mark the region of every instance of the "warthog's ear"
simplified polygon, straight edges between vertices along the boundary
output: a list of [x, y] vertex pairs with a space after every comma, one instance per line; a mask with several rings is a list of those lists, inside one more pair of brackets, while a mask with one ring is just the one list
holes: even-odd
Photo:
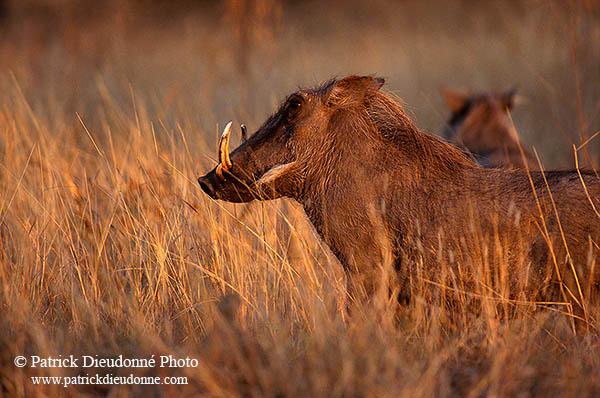
[[254, 188], [260, 196], [267, 197], [294, 196], [301, 180], [302, 174], [300, 166], [297, 162], [291, 162], [276, 166], [275, 166], [268, 171], [254, 184]]
[[467, 101], [467, 96], [466, 94], [443, 87], [442, 86], [441, 90], [444, 96], [446, 105], [448, 109], [449, 109], [453, 112], [457, 112], [461, 110], [465, 105]]
[[503, 108], [511, 110], [515, 104], [516, 103], [517, 103], [519, 98], [516, 94], [517, 89], [514, 87], [502, 93], [499, 98], [500, 98]]
[[370, 76], [348, 76], [335, 84], [330, 90], [327, 97], [326, 104], [342, 107], [353, 106], [361, 104], [365, 98], [371, 95], [381, 88], [385, 81], [384, 79]]

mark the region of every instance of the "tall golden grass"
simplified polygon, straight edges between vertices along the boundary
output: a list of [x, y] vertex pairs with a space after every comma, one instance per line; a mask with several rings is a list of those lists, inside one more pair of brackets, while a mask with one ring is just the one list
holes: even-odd
[[[572, 164], [571, 144], [592, 135], [599, 122], [600, 86], [594, 84], [600, 62], [598, 11], [591, 2], [537, 2], [485, 4], [458, 1], [431, 7], [425, 5], [352, 2], [347, 8], [319, 3], [285, 4], [280, 25], [269, 46], [254, 45], [247, 54], [247, 72], [239, 73], [235, 38], [218, 8], [196, 12], [166, 26], [136, 21], [78, 30], [76, 50], [68, 44], [69, 32], [50, 38], [17, 28], [5, 34], [0, 52], [0, 396], [52, 397], [65, 396], [117, 396], [296, 397], [598, 396], [600, 392], [600, 348], [596, 324], [600, 308], [590, 308], [587, 329], [575, 331], [563, 305], [510, 300], [502, 288], [505, 269], [486, 271], [474, 276], [480, 289], [468, 292], [460, 289], [462, 276], [445, 269], [453, 283], [440, 287], [418, 277], [412, 302], [404, 308], [384, 298], [346, 314], [345, 280], [341, 267], [315, 235], [297, 204], [281, 201], [235, 205], [209, 200], [194, 180], [215, 164], [217, 132], [230, 118], [257, 127], [283, 96], [301, 85], [351, 73], [375, 73], [388, 77], [389, 88], [406, 100], [420, 125], [439, 132], [446, 116], [437, 88], [441, 84], [495, 89], [517, 84], [527, 101], [515, 112], [515, 123], [526, 144], [537, 144], [546, 168]], [[74, 376], [82, 369], [16, 368], [12, 362], [16, 355], [72, 355], [142, 358], [161, 355], [198, 358], [198, 368], [100, 369], [100, 373], [188, 377], [188, 384], [176, 386], [73, 386], [33, 385], [31, 375]], [[594, 141], [589, 144], [589, 163], [598, 160]], [[477, 250], [495, 250], [484, 242]], [[472, 311], [472, 300], [479, 301], [478, 311]]]

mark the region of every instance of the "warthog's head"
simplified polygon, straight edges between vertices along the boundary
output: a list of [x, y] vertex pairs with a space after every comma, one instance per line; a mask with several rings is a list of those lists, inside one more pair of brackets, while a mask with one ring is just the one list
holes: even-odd
[[[465, 140], [473, 140], [468, 136], [478, 133], [484, 132], [489, 136], [499, 129], [508, 131], [506, 118], [508, 110], [511, 110], [514, 104], [516, 89], [512, 89], [501, 93], [494, 94], [482, 93], [469, 95], [464, 93], [447, 89], [443, 89], [446, 105], [452, 113], [446, 127], [444, 134], [445, 138], [452, 142], [461, 144]], [[491, 136], [486, 138], [492, 141], [495, 137]]]
[[[333, 132], [344, 130], [344, 119], [341, 115], [360, 105], [383, 85], [383, 79], [368, 77], [351, 76], [342, 80], [329, 82], [316, 89], [299, 91], [288, 96], [277, 112], [269, 118], [259, 130], [249, 138], [244, 140], [238, 148], [229, 154], [229, 139], [231, 131], [231, 123], [227, 125], [220, 140], [218, 164], [212, 171], [197, 180], [202, 188], [212, 198], [235, 202], [246, 202], [256, 199], [273, 199], [281, 197], [299, 198], [303, 194], [308, 170], [327, 166], [319, 163], [328, 157], [323, 148], [332, 146]], [[245, 139], [245, 130], [242, 126], [242, 135]]]

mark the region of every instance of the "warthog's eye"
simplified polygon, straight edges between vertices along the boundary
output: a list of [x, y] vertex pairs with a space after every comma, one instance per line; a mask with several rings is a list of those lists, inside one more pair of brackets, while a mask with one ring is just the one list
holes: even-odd
[[288, 101], [287, 108], [289, 116], [295, 116], [297, 113], [302, 107], [304, 101], [303, 98], [299, 97], [293, 97]]

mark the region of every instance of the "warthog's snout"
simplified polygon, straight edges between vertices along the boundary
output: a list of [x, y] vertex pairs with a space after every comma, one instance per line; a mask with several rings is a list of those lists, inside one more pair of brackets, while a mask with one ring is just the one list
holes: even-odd
[[198, 178], [198, 182], [202, 190], [208, 195], [212, 198], [215, 199], [215, 191], [213, 186], [207, 174], [207, 175]]

